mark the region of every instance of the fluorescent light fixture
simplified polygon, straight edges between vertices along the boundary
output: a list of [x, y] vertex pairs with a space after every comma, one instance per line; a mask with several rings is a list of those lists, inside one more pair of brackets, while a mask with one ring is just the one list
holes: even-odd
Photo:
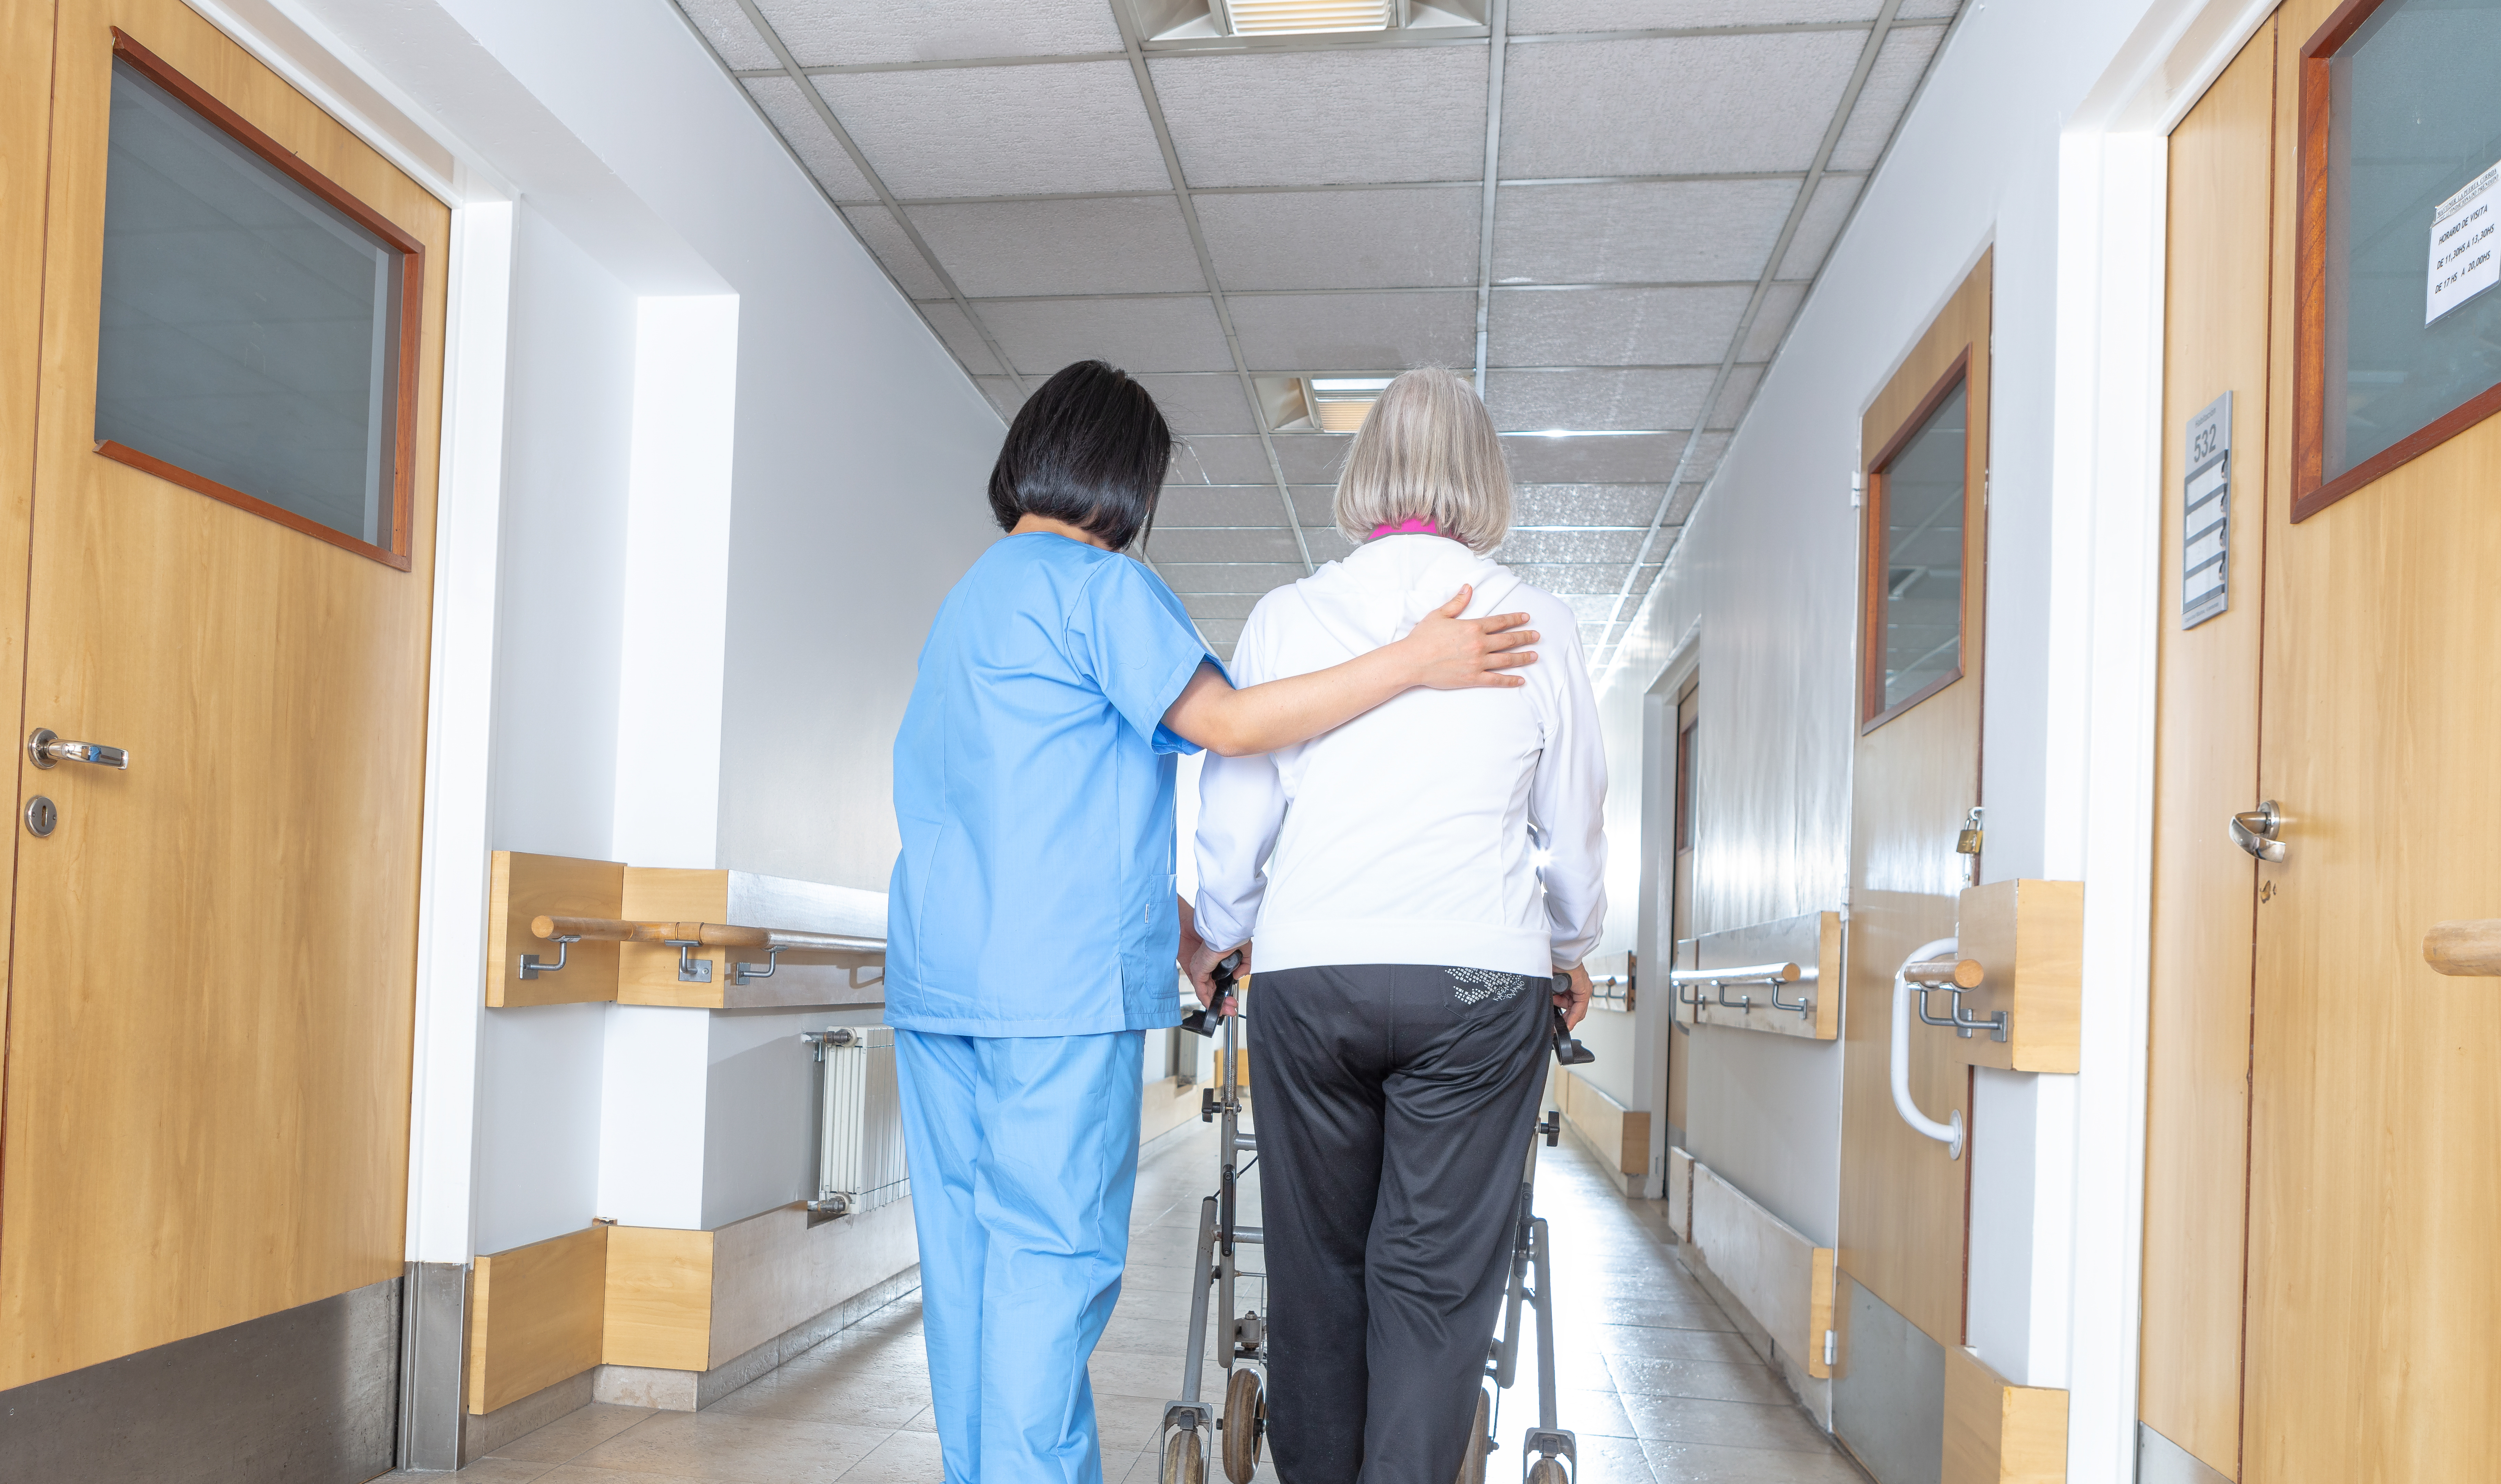
[[1225, 0], [1224, 8], [1233, 34], [1239, 36], [1388, 30], [1396, 20], [1398, 8], [1394, 0]]
[[1305, 381], [1312, 418], [1323, 433], [1351, 433], [1355, 432], [1392, 379], [1385, 377], [1367, 378], [1309, 378]]
[[1145, 45], [1151, 49], [1240, 49], [1246, 41], [1263, 49], [1366, 45], [1369, 37], [1404, 32], [1428, 32], [1451, 38], [1487, 35], [1490, 0], [1114, 0], [1130, 8]]

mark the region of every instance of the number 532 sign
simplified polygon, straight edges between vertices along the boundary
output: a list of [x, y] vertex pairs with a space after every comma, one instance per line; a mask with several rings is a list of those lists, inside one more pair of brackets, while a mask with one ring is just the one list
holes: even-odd
[[2191, 628], [2227, 610], [2229, 569], [2231, 393], [2227, 391], [2189, 418], [2185, 430], [2185, 465], [2183, 539], [2184, 543], [2182, 627]]

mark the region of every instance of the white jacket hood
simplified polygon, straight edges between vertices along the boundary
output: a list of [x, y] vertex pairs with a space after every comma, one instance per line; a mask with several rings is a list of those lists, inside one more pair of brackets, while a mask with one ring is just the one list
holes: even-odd
[[1501, 610], [1521, 580], [1508, 569], [1451, 540], [1428, 534], [1387, 536], [1368, 543], [1341, 561], [1326, 564], [1311, 577], [1284, 590], [1302, 603], [1319, 629], [1352, 657], [1403, 638], [1420, 620], [1450, 601], [1464, 583], [1476, 588], [1462, 616], [1481, 616]]

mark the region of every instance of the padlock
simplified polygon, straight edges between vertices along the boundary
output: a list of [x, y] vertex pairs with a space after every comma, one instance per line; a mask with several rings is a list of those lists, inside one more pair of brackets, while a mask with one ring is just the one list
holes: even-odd
[[1965, 822], [1958, 834], [1954, 852], [1968, 856], [1978, 856], [1982, 851], [1984, 833], [1981, 824], [1984, 809], [1976, 806], [1969, 812]]

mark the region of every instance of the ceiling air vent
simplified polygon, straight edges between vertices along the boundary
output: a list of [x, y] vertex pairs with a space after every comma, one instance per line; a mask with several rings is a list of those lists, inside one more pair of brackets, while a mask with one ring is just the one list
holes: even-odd
[[1349, 434], [1354, 433], [1392, 378], [1385, 376], [1254, 377], [1253, 385], [1272, 432]]

